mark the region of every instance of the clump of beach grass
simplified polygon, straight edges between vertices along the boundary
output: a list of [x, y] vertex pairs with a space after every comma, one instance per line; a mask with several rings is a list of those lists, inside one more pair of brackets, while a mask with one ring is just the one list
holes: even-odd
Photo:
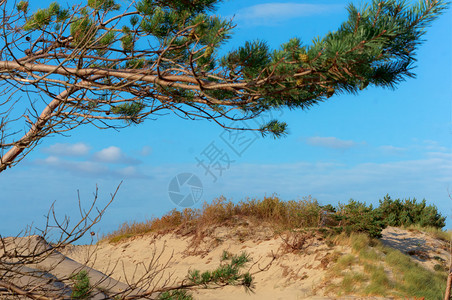
[[211, 203], [205, 203], [201, 209], [195, 209], [187, 208], [182, 211], [173, 210], [169, 213], [159, 218], [155, 218], [144, 222], [135, 222], [122, 224], [119, 229], [103, 237], [103, 239], [112, 242], [118, 242], [124, 239], [143, 234], [168, 232], [174, 230], [180, 230], [187, 232], [220, 225], [235, 225], [240, 220], [246, 219], [264, 224], [277, 230], [283, 230], [297, 228], [313, 228], [317, 227], [322, 216], [323, 207], [315, 200], [308, 197], [298, 200], [284, 201], [276, 196], [266, 197], [261, 200], [253, 199], [247, 199], [236, 204], [223, 197], [216, 199]]
[[352, 293], [356, 295], [369, 296], [417, 297], [423, 297], [426, 299], [443, 299], [446, 286], [447, 273], [443, 270], [433, 271], [427, 269], [414, 262], [409, 256], [402, 253], [398, 250], [385, 246], [378, 240], [369, 238], [366, 234], [352, 234], [348, 235], [343, 233], [332, 238], [336, 245], [347, 246], [351, 248], [352, 253], [344, 254], [336, 260], [335, 264], [329, 271], [331, 277], [336, 279], [336, 283], [331, 283], [329, 291], [339, 294], [343, 294]]

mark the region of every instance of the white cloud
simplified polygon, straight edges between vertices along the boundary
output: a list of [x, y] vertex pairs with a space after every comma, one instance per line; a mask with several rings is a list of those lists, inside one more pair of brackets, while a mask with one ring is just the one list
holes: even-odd
[[[90, 161], [74, 161], [61, 159], [55, 156], [50, 156], [41, 160], [39, 159], [35, 161], [36, 164], [43, 165], [47, 168], [51, 169], [60, 170], [85, 178], [86, 177], [98, 177], [117, 178], [121, 179], [128, 178], [149, 178], [134, 166], [128, 166], [120, 168], [111, 167], [102, 162]], [[109, 157], [113, 159], [113, 156]]]
[[62, 156], [83, 156], [89, 153], [90, 148], [87, 144], [83, 143], [69, 144], [61, 143], [57, 143], [55, 144], [43, 149], [42, 151], [53, 155]]
[[105, 166], [95, 162], [85, 161], [81, 162], [65, 162], [70, 166], [76, 170], [80, 173], [101, 174], [107, 173], [109, 171], [108, 167]]
[[391, 155], [399, 155], [405, 152], [406, 152], [407, 149], [405, 148], [397, 147], [390, 145], [383, 145], [385, 146], [380, 146], [379, 148], [383, 153]]
[[141, 149], [140, 154], [143, 156], [149, 156], [152, 152], [152, 147], [148, 146], [145, 146]]
[[427, 153], [428, 157], [442, 159], [449, 160], [447, 161], [452, 162], [452, 152], [450, 150], [447, 152], [429, 152]]
[[50, 156], [42, 160], [36, 160], [37, 163], [46, 165], [47, 167], [51, 167], [55, 169], [65, 170], [71, 173], [86, 175], [93, 175], [106, 173], [108, 171], [108, 167], [104, 166], [99, 163], [87, 161], [73, 161], [61, 159], [54, 156]]
[[122, 175], [126, 177], [135, 176], [137, 176], [139, 174], [137, 170], [134, 166], [127, 166], [127, 167], [119, 169], [116, 172], [120, 175]]
[[433, 151], [439, 151], [444, 152], [449, 150], [448, 148], [440, 145], [439, 142], [431, 140], [424, 140], [423, 142], [423, 146], [426, 150]]
[[[44, 159], [37, 159], [33, 162], [38, 165], [43, 165], [48, 168], [57, 170], [61, 170], [82, 177], [111, 177], [123, 179], [124, 178], [148, 178], [148, 176], [144, 174], [138, 169], [129, 165], [135, 165], [141, 163], [140, 161], [132, 157], [127, 156], [119, 147], [111, 146], [94, 153], [90, 158], [80, 160], [70, 159], [64, 159], [57, 155], [51, 155]], [[88, 148], [82, 145], [75, 147], [68, 147], [72, 145], [61, 144], [57, 144], [48, 148], [48, 151], [54, 153], [62, 153], [61, 151], [66, 150], [65, 155], [71, 150], [74, 153], [85, 153], [81, 150]]]
[[140, 162], [137, 159], [129, 157], [124, 153], [122, 151], [119, 147], [114, 146], [110, 146], [101, 150], [93, 155], [93, 158], [95, 161], [107, 163], [129, 164], [136, 164]]
[[94, 156], [97, 160], [105, 162], [118, 162], [124, 155], [119, 147], [111, 146], [110, 147], [102, 149], [102, 150], [94, 154]]
[[359, 144], [351, 140], [342, 140], [335, 137], [310, 137], [305, 140], [308, 145], [322, 147], [336, 149], [346, 149], [354, 147], [358, 145]]
[[266, 3], [244, 8], [238, 11], [235, 17], [237, 20], [244, 21], [248, 23], [271, 24], [272, 22], [307, 16], [316, 15], [333, 11], [343, 7], [338, 5], [314, 4], [308, 4], [289, 2], [284, 3]]
[[45, 159], [44, 160], [45, 163], [50, 164], [57, 164], [61, 161], [60, 160], [58, 157], [54, 156], [50, 156]]

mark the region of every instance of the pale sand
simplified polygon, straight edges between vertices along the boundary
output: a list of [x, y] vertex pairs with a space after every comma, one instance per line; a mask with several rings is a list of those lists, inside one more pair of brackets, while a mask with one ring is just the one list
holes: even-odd
[[[95, 246], [68, 246], [45, 264], [61, 262], [54, 275], [74, 273], [74, 269], [79, 270], [85, 264], [89, 266], [90, 277], [96, 279], [107, 276], [112, 277], [106, 283], [106, 287], [115, 284], [115, 289], [125, 287], [122, 283], [138, 281], [148, 270], [155, 270], [166, 266], [157, 276], [153, 276], [155, 285], [160, 286], [166, 279], [170, 279], [169, 285], [180, 282], [186, 278], [188, 270], [197, 269], [201, 271], [212, 270], [219, 266], [223, 250], [235, 254], [239, 254], [244, 251], [249, 254], [252, 260], [247, 266], [254, 279], [253, 292], [246, 291], [244, 287], [228, 286], [217, 289], [201, 289], [192, 291], [195, 299], [205, 300], [210, 299], [230, 299], [234, 300], [247, 299], [271, 300], [284, 299], [384, 299], [373, 297], [334, 297], [325, 295], [325, 277], [331, 264], [328, 256], [335, 251], [342, 253], [350, 253], [350, 248], [327, 245], [323, 240], [316, 238], [308, 239], [300, 251], [292, 251], [283, 240], [286, 236], [274, 236], [271, 230], [246, 224], [243, 226], [215, 228], [203, 238], [202, 242], [193, 244], [194, 236], [189, 234], [184, 236], [172, 233], [157, 235], [144, 235], [122, 241], [116, 244], [100, 243]], [[383, 231], [382, 243], [407, 253], [411, 251], [418, 255], [411, 257], [428, 268], [432, 268], [439, 258], [449, 261], [449, 255], [445, 248], [445, 242], [438, 241], [423, 233], [389, 227]], [[266, 271], [258, 272], [265, 266], [269, 267]], [[273, 263], [267, 266], [274, 259]]]
[[[95, 258], [87, 259], [87, 254], [94, 250], [92, 246], [78, 246], [68, 250], [64, 254], [79, 262], [90, 261], [92, 267], [110, 275], [118, 281], [135, 280], [144, 274], [146, 269], [153, 257], [153, 253], [161, 253], [160, 264], [169, 261], [166, 275], [171, 274], [171, 278], [177, 282], [186, 278], [188, 269], [197, 269], [202, 271], [215, 269], [220, 263], [220, 258], [224, 250], [237, 255], [243, 251], [249, 254], [252, 259], [252, 263], [258, 263], [250, 267], [250, 272], [254, 273], [272, 261], [272, 256], [277, 257], [267, 271], [259, 272], [254, 275], [254, 292], [248, 292], [242, 287], [227, 286], [220, 289], [203, 289], [192, 292], [196, 299], [204, 300], [211, 299], [251, 299], [267, 300], [274, 299], [365, 299], [358, 297], [325, 297], [323, 283], [329, 266], [328, 255], [335, 251], [342, 253], [350, 253], [350, 249], [338, 246], [328, 247], [324, 241], [312, 238], [301, 251], [293, 252], [284, 250], [285, 243], [280, 236], [273, 236], [269, 230], [262, 229], [251, 231], [251, 227], [240, 226], [231, 229], [223, 227], [213, 230], [196, 248], [191, 245], [193, 237], [170, 234], [155, 236], [148, 235], [137, 237], [115, 244], [102, 243], [97, 246]], [[434, 255], [445, 260], [449, 259], [449, 253], [442, 248], [444, 244], [423, 233], [409, 231], [393, 227], [389, 227], [383, 231], [383, 243], [407, 253], [409, 251], [423, 251], [424, 259], [413, 257], [425, 266], [432, 269], [435, 263]], [[115, 269], [112, 262], [119, 262]], [[383, 299], [369, 297], [368, 299]]]
[[[254, 277], [255, 286], [254, 293], [247, 292], [244, 288], [231, 286], [219, 289], [199, 290], [194, 292], [195, 299], [302, 299], [313, 295], [315, 288], [322, 282], [325, 271], [321, 261], [327, 254], [333, 252], [322, 242], [317, 241], [302, 254], [287, 253], [283, 254], [281, 247], [283, 241], [278, 237], [266, 240], [241, 242], [237, 240], [225, 240], [218, 245], [212, 240], [201, 244], [197, 250], [190, 247], [191, 237], [182, 238], [172, 234], [157, 237], [149, 236], [144, 236], [136, 238], [114, 245], [103, 243], [99, 245], [96, 252], [97, 256], [90, 259], [95, 269], [101, 270], [105, 273], [110, 273], [113, 278], [120, 281], [130, 280], [134, 281], [145, 273], [146, 268], [152, 260], [153, 254], [163, 252], [159, 260], [160, 264], [169, 261], [167, 272], [176, 281], [180, 281], [186, 277], [188, 269], [197, 269], [202, 271], [215, 269], [219, 264], [223, 251], [227, 251], [233, 254], [239, 254], [244, 251], [249, 254], [252, 259], [250, 273], [256, 272], [268, 265], [272, 260], [273, 254], [277, 257], [267, 271], [256, 273]], [[87, 254], [92, 251], [92, 247], [77, 247], [64, 253], [76, 261], [87, 261]], [[112, 262], [120, 261], [113, 271]]]

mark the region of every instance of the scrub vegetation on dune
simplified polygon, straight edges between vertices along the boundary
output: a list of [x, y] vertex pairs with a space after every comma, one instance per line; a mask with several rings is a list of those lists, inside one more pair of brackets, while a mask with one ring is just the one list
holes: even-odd
[[217, 198], [210, 203], [204, 203], [201, 209], [187, 208], [181, 211], [173, 210], [159, 218], [155, 218], [144, 222], [131, 222], [122, 224], [118, 230], [104, 236], [104, 240], [114, 243], [134, 236], [151, 233], [163, 233], [172, 231], [181, 232], [199, 231], [214, 225], [235, 225], [243, 219], [254, 221], [267, 225], [276, 231], [298, 229], [318, 229], [325, 233], [331, 234], [360, 232], [365, 233], [372, 237], [381, 237], [381, 231], [387, 226], [403, 226], [413, 228], [427, 228], [431, 232], [446, 239], [446, 234], [441, 230], [445, 225], [445, 219], [433, 204], [428, 206], [425, 199], [419, 202], [415, 199], [392, 199], [387, 195], [380, 201], [379, 206], [375, 208], [371, 205], [350, 199], [347, 204], [340, 204], [335, 207], [331, 205], [320, 205], [318, 201], [309, 197], [298, 200], [284, 201], [275, 195], [261, 199], [249, 199], [234, 203], [224, 197]]
[[[421, 232], [437, 239], [450, 240], [450, 233], [442, 230], [445, 224], [445, 218], [439, 213], [434, 205], [428, 205], [426, 200], [419, 201], [415, 199], [395, 200], [386, 195], [377, 207], [353, 200], [336, 206], [328, 205], [320, 205], [318, 201], [309, 197], [299, 200], [284, 201], [277, 196], [272, 196], [261, 199], [249, 199], [234, 203], [222, 197], [203, 205], [201, 209], [173, 210], [164, 216], [144, 222], [125, 223], [116, 231], [105, 236], [102, 242], [117, 243], [131, 237], [152, 234], [160, 235], [169, 233], [184, 236], [191, 235], [204, 237], [209, 234], [211, 228], [226, 227], [232, 230], [246, 223], [248, 227], [263, 226], [269, 229], [273, 236], [279, 236], [284, 243], [282, 248], [284, 253], [302, 254], [313, 238], [320, 238], [333, 249], [350, 249], [343, 253], [337, 250], [328, 255], [329, 261], [326, 279], [321, 284], [328, 293], [339, 295], [410, 297], [425, 297], [425, 299], [443, 299], [446, 286], [447, 273], [444, 259], [432, 269], [427, 269], [411, 259], [409, 253], [405, 253], [384, 244], [379, 240], [384, 229], [389, 226], [403, 227], [410, 232]], [[239, 238], [242, 242], [248, 239], [252, 239], [254, 235], [250, 234]], [[202, 279], [202, 274], [193, 274]], [[249, 228], [249, 232], [254, 232], [253, 228]]]

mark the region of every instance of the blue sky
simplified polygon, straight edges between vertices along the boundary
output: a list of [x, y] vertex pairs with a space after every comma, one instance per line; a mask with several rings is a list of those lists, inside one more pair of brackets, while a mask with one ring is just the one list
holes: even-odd
[[[0, 174], [0, 202], [3, 208], [0, 212], [0, 234], [5, 235], [16, 234], [29, 223], [41, 227], [50, 204], [54, 202], [58, 215], [68, 214], [75, 221], [78, 212], [77, 189], [84, 204], [89, 204], [97, 184], [100, 192], [100, 203], [104, 202], [122, 180], [122, 185], [114, 202], [96, 230], [101, 234], [116, 229], [122, 222], [143, 220], [160, 216], [177, 206], [169, 199], [168, 186], [173, 177], [181, 173], [193, 173], [201, 180], [203, 187], [202, 199], [194, 207], [201, 207], [201, 201], [209, 202], [222, 195], [233, 201], [276, 194], [287, 200], [311, 196], [323, 204], [345, 202], [351, 199], [375, 204], [387, 194], [394, 198], [425, 198], [447, 216], [450, 229], [452, 181], [452, 14], [450, 9], [428, 28], [424, 43], [417, 52], [416, 77], [400, 84], [396, 90], [369, 88], [356, 95], [339, 95], [306, 111], [275, 111], [272, 115], [289, 124], [289, 135], [282, 139], [263, 138], [248, 132], [234, 136], [209, 121], [185, 121], [169, 114], [117, 132], [85, 126], [72, 131], [69, 137], [56, 136], [46, 139], [19, 165]], [[218, 14], [234, 18], [237, 25], [232, 40], [224, 47], [224, 51], [234, 48], [248, 40], [265, 39], [273, 49], [293, 37], [299, 37], [307, 45], [314, 38], [335, 30], [347, 18], [346, 1], [249, 1], [229, 0], [219, 7]], [[214, 150], [220, 159], [216, 161], [224, 170], [208, 173], [197, 163]], [[248, 126], [257, 124], [249, 121]]]

